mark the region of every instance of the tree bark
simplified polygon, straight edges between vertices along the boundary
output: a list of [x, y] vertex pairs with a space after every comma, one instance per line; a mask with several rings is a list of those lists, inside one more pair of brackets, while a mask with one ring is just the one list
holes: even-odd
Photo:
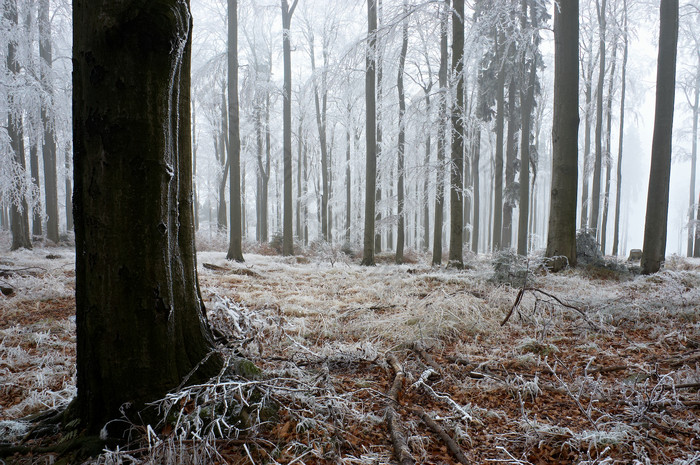
[[454, 0], [452, 12], [452, 73], [456, 80], [456, 96], [451, 115], [452, 125], [450, 178], [451, 182], [450, 195], [450, 241], [448, 266], [459, 268], [463, 268], [463, 228], [464, 144], [464, 125], [463, 121], [464, 87], [463, 65], [464, 53], [464, 0]]
[[238, 87], [238, 21], [237, 16], [238, 4], [237, 0], [228, 0], [228, 93], [228, 114], [229, 120], [228, 129], [230, 176], [230, 217], [228, 260], [234, 260], [238, 262], [243, 262], [242, 243], [241, 171], [240, 156], [241, 145], [240, 140], [240, 127]]
[[579, 78], [578, 55], [579, 33], [578, 13], [579, 9], [578, 0], [571, 0], [559, 3], [559, 7], [555, 8], [554, 19], [555, 52], [554, 101], [552, 139], [553, 150], [551, 195], [546, 257], [563, 257], [567, 259], [553, 259], [551, 265], [553, 270], [558, 271], [567, 265], [576, 266], [576, 215], [578, 136], [579, 117], [578, 112], [578, 90]]
[[375, 263], [374, 257], [375, 249], [375, 221], [377, 162], [376, 115], [375, 87], [376, 57], [376, 43], [377, 19], [376, 0], [367, 0], [368, 20], [368, 30], [366, 60], [365, 87], [366, 115], [366, 179], [364, 233], [364, 245], [362, 265], [372, 267]]
[[436, 185], [435, 211], [432, 264], [439, 266], [442, 262], [442, 235], [444, 208], [444, 190], [445, 176], [444, 171], [446, 140], [448, 128], [447, 111], [448, 90], [447, 85], [448, 39], [448, 26], [450, 7], [450, 0], [444, 0], [444, 6], [441, 12], [440, 39], [440, 65], [438, 74], [440, 93], [440, 101], [438, 113], [439, 122], [438, 127], [437, 156]]
[[[29, 225], [29, 210], [26, 198], [23, 191], [22, 178], [26, 171], [26, 166], [23, 127], [21, 112], [11, 91], [8, 100], [8, 112], [7, 131], [13, 155], [13, 168], [17, 171], [13, 176], [13, 189], [17, 198], [11, 202], [10, 213], [12, 240], [11, 250], [16, 250], [21, 248], [32, 249]], [[20, 72], [20, 65], [17, 60], [18, 48], [16, 36], [8, 41], [7, 59], [7, 69], [15, 78]], [[3, 15], [12, 28], [18, 26], [18, 13], [16, 0], [5, 0], [4, 4], [5, 10]]]
[[660, 0], [660, 28], [657, 72], [656, 103], [651, 165], [647, 203], [643, 249], [641, 264], [643, 274], [657, 273], [665, 259], [669, 194], [672, 142], [673, 112], [674, 108], [679, 6], [678, 0]]
[[620, 112], [617, 165], [616, 182], [616, 197], [615, 216], [612, 255], [618, 256], [619, 244], [620, 214], [621, 202], [622, 168], [623, 145], [624, 133], [625, 100], [626, 94], [626, 71], [628, 55], [628, 17], [627, 0], [623, 0], [623, 43], [624, 41], [622, 68], [621, 87]]
[[282, 254], [288, 256], [294, 254], [293, 233], [292, 184], [291, 109], [291, 60], [290, 27], [291, 19], [299, 0], [294, 0], [290, 8], [287, 0], [281, 0], [283, 31], [283, 65], [284, 69], [283, 100], [283, 169], [284, 173], [283, 180], [283, 241]]
[[521, 119], [522, 123], [521, 132], [521, 158], [519, 180], [519, 211], [517, 253], [524, 256], [528, 255], [529, 241], [528, 221], [529, 213], [530, 187], [530, 158], [531, 124], [537, 73], [537, 61], [539, 42], [538, 21], [534, 1], [530, 0], [522, 0], [523, 9], [522, 14], [523, 30], [527, 25], [527, 10], [528, 2], [530, 7], [531, 23], [534, 36], [530, 44], [530, 66], [527, 84], [521, 92]]
[[[197, 280], [191, 189], [190, 79], [191, 19], [188, 2], [181, 0], [154, 0], [146, 3], [130, 1], [76, 0], [73, 4], [73, 108], [75, 163], [77, 384], [77, 406], [83, 429], [96, 434], [108, 421], [123, 415], [135, 423], [150, 421], [144, 406], [185, 382], [201, 382], [218, 373], [222, 362], [214, 351]], [[125, 428], [122, 423], [109, 423], [108, 433], [116, 436]]]
[[49, 18], [49, 0], [39, 0], [39, 52], [42, 63], [40, 75], [43, 89], [49, 98], [49, 102], [42, 104], [41, 117], [44, 128], [42, 150], [44, 166], [44, 173], [45, 205], [47, 217], [47, 238], [55, 243], [59, 242], [59, 227], [57, 174], [56, 157], [56, 146], [54, 116], [52, 105], [53, 85], [51, 73], [52, 63], [51, 24]]
[[602, 163], [603, 153], [602, 154], [603, 120], [603, 92], [605, 73], [606, 5], [606, 0], [602, 0], [602, 3], [596, 0], [596, 5], [600, 30], [599, 49], [600, 56], [599, 73], [597, 87], [597, 100], [596, 117], [595, 140], [595, 157], [591, 198], [592, 202], [591, 210], [590, 227], [593, 231], [597, 239], [600, 240], [600, 231], [598, 226], [600, 217], [601, 191]]
[[424, 88], [424, 96], [426, 108], [425, 112], [427, 120], [426, 127], [425, 155], [424, 162], [424, 174], [422, 200], [423, 218], [422, 216], [423, 235], [421, 247], [426, 253], [429, 249], [430, 243], [430, 223], [429, 200], [428, 196], [429, 188], [429, 176], [430, 172], [429, 168], [430, 164], [432, 139], [431, 141], [430, 120], [431, 105], [430, 94], [432, 86], [432, 81], [430, 86]]
[[402, 29], [402, 43], [399, 61], [399, 66], [397, 80], [397, 85], [399, 104], [399, 116], [398, 123], [399, 127], [398, 142], [397, 173], [398, 177], [397, 194], [398, 203], [397, 208], [398, 220], [397, 241], [395, 257], [396, 264], [402, 264], [404, 259], [403, 255], [404, 251], [405, 231], [404, 195], [405, 133], [405, 113], [406, 109], [403, 77], [408, 46], [408, 9], [407, 0], [404, 0], [404, 19]]
[[516, 154], [517, 150], [518, 142], [517, 136], [520, 123], [517, 111], [517, 101], [519, 93], [516, 84], [515, 77], [511, 75], [508, 91], [508, 126], [506, 140], [505, 188], [505, 198], [503, 204], [503, 218], [501, 242], [503, 249], [510, 249], [512, 244], [512, 238], [513, 210], [515, 206], [514, 190]]
[[[500, 66], [498, 72], [496, 87], [496, 122], [495, 175], [494, 198], [493, 221], [493, 230], [492, 243], [494, 252], [502, 249], [503, 201], [503, 162], [504, 129], [505, 73], [504, 67]], [[496, 56], [499, 63], [502, 59], [504, 37], [501, 32], [496, 32]]]

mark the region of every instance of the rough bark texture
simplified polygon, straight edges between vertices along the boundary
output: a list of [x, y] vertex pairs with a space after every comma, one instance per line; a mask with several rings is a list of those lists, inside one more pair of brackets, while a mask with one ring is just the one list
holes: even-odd
[[375, 99], [376, 85], [375, 77], [376, 67], [376, 41], [377, 19], [376, 0], [367, 0], [368, 14], [368, 39], [366, 61], [365, 86], [366, 116], [366, 185], [365, 196], [364, 245], [362, 265], [372, 267], [375, 263], [374, 257], [375, 249], [375, 226], [377, 158], [376, 153], [376, 103]]
[[660, 9], [660, 27], [657, 71], [656, 102], [654, 129], [652, 144], [652, 155], [646, 213], [643, 252], [641, 261], [642, 273], [647, 274], [658, 272], [665, 257], [671, 160], [673, 115], [675, 96], [676, 59], [677, 51], [679, 4], [678, 0], [661, 0]]
[[576, 213], [578, 142], [578, 82], [579, 78], [578, 55], [579, 26], [578, 19], [578, 0], [559, 2], [559, 7], [555, 8], [554, 21], [555, 51], [554, 106], [552, 136], [553, 152], [550, 209], [546, 257], [566, 257], [566, 261], [562, 259], [552, 260], [552, 268], [556, 271], [567, 265], [576, 266]]
[[238, 84], [238, 27], [237, 14], [238, 4], [237, 0], [228, 0], [228, 99], [229, 119], [228, 130], [230, 173], [230, 211], [229, 248], [227, 254], [227, 259], [243, 263], [242, 242], [241, 187], [241, 176], [240, 153], [241, 149], [240, 134]]
[[197, 280], [192, 205], [190, 126], [190, 68], [191, 20], [188, 1], [180, 0], [154, 0], [145, 3], [133, 0], [76, 0], [73, 4], [74, 34], [73, 108], [75, 165], [76, 295], [78, 413], [88, 433], [98, 432], [108, 420], [125, 415], [136, 423], [148, 419], [137, 415], [144, 405], [184, 382], [199, 382], [219, 372], [222, 360], [214, 353]]
[[44, 127], [42, 151], [44, 166], [44, 172], [45, 206], [47, 218], [47, 238], [55, 243], [59, 241], [59, 223], [56, 155], [57, 151], [54, 126], [54, 115], [52, 106], [53, 86], [51, 73], [52, 65], [51, 25], [49, 17], [49, 0], [39, 0], [39, 51], [41, 62], [41, 82], [44, 91], [50, 100], [41, 106], [41, 119]]
[[450, 187], [450, 241], [448, 265], [459, 268], [463, 268], [463, 212], [464, 142], [464, 127], [463, 118], [464, 86], [463, 67], [464, 45], [464, 0], [454, 0], [452, 14], [452, 34], [453, 38], [452, 51], [452, 73], [456, 80], [456, 95], [451, 117], [453, 130], [451, 144]]

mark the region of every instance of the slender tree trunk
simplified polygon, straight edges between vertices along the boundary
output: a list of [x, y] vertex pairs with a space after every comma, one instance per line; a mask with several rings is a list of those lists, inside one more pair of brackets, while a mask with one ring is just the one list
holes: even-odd
[[[560, 3], [554, 14], [555, 59], [553, 127], [552, 132], [552, 146], [553, 150], [551, 196], [546, 256], [554, 258], [551, 262], [552, 269], [556, 271], [567, 265], [576, 266], [576, 206], [578, 158], [578, 127], [579, 123], [578, 102], [579, 68], [578, 64], [579, 30], [578, 15], [579, 9], [578, 0], [572, 0]], [[553, 257], [566, 257], [559, 259]]]
[[534, 36], [531, 43], [531, 50], [529, 75], [526, 88], [521, 91], [521, 118], [522, 122], [521, 135], [521, 158], [519, 180], [519, 209], [517, 250], [519, 255], [527, 256], [529, 246], [529, 229], [528, 225], [530, 192], [530, 149], [532, 130], [531, 124], [537, 73], [537, 50], [539, 46], [539, 39], [537, 13], [533, 0], [522, 0], [523, 10], [522, 14], [523, 28], [527, 27], [527, 5], [530, 4], [530, 12]]
[[439, 71], [440, 103], [438, 113], [439, 122], [438, 127], [437, 156], [435, 212], [432, 264], [439, 266], [442, 262], [442, 237], [444, 206], [445, 160], [446, 140], [448, 130], [447, 107], [448, 90], [447, 85], [448, 47], [448, 26], [450, 7], [450, 0], [444, 0], [444, 6], [441, 12], [440, 39], [440, 66]]
[[518, 145], [517, 134], [520, 122], [516, 115], [518, 92], [514, 77], [511, 77], [508, 90], [508, 127], [506, 140], [505, 191], [506, 195], [503, 204], [503, 221], [501, 242], [503, 249], [511, 249], [513, 231], [512, 230], [512, 213], [515, 206], [514, 190], [516, 154]]
[[[59, 242], [59, 227], [57, 174], [56, 157], [56, 142], [54, 130], [54, 118], [53, 109], [50, 105], [44, 104], [41, 110], [41, 117], [44, 128], [42, 151], [44, 166], [44, 173], [45, 205], [47, 217], [47, 238], [55, 243]], [[43, 89], [52, 101], [53, 91], [53, 85], [51, 73], [52, 63], [51, 24], [49, 18], [49, 0], [39, 0], [39, 51], [42, 64], [41, 80]]]
[[[20, 200], [11, 202], [11, 212], [10, 216], [12, 239], [11, 251], [21, 248], [32, 249], [29, 225], [28, 205], [22, 189], [22, 178], [25, 174], [26, 168], [23, 128], [21, 112], [14, 100], [15, 96], [11, 92], [8, 101], [7, 131], [13, 153], [13, 161], [16, 172], [13, 176], [13, 189], [21, 196]], [[16, 76], [20, 73], [20, 66], [17, 60], [18, 46], [16, 37], [12, 37], [8, 42], [7, 59], [7, 68], [10, 73]], [[18, 14], [16, 0], [4, 0], [5, 10], [3, 15], [12, 28], [18, 26]]]
[[591, 160], [591, 136], [592, 98], [593, 54], [592, 50], [593, 38], [593, 31], [591, 27], [591, 35], [590, 39], [591, 49], [588, 53], [588, 60], [584, 74], [584, 84], [585, 103], [584, 116], [585, 120], [584, 127], [584, 152], [581, 207], [581, 214], [580, 229], [587, 229], [589, 225], [590, 196], [589, 191], [589, 184], [592, 171]]
[[[377, 179], [376, 184], [376, 209], [375, 213], [376, 217], [375, 240], [375, 253], [378, 254], [382, 252], [382, 234], [383, 230], [381, 222], [382, 218], [382, 194], [384, 177], [381, 163], [382, 159], [382, 149], [383, 133], [382, 129], [383, 81], [383, 56], [382, 52], [383, 48], [380, 37], [375, 37], [376, 45], [376, 105], [376, 156], [378, 167], [376, 175]], [[377, 27], [382, 26], [382, 0], [376, 0], [377, 6]]]
[[351, 244], [351, 235], [352, 201], [351, 174], [351, 154], [352, 132], [352, 108], [349, 102], [347, 106], [346, 142], [346, 155], [345, 178], [346, 200], [345, 231], [345, 244]]
[[366, 114], [366, 181], [365, 204], [364, 245], [362, 265], [372, 267], [375, 263], [374, 257], [375, 251], [375, 222], [377, 163], [377, 142], [376, 133], [377, 125], [375, 93], [375, 76], [377, 60], [376, 40], [377, 20], [376, 0], [367, 0], [368, 14], [368, 39], [366, 61], [365, 86]]
[[300, 107], [299, 116], [300, 114], [297, 135], [297, 187], [296, 210], [296, 224], [295, 226], [296, 236], [299, 241], [303, 241], [302, 224], [301, 218], [302, 216], [301, 206], [302, 186], [302, 161], [303, 141], [302, 137], [303, 125], [303, 112]]
[[627, 0], [623, 0], [623, 40], [624, 42], [622, 68], [620, 108], [620, 116], [618, 146], [617, 168], [616, 181], [616, 199], [614, 229], [613, 244], [612, 255], [618, 256], [621, 198], [622, 174], [622, 166], [624, 126], [626, 87], [626, 71], [628, 55], [628, 19]]
[[[499, 69], [496, 84], [496, 122], [495, 175], [492, 243], [494, 252], [502, 249], [502, 239], [501, 237], [503, 220], [503, 163], [504, 127], [505, 75], [505, 71], [502, 66]], [[497, 33], [496, 54], [497, 60], [500, 64], [502, 58], [504, 38], [501, 33]]]
[[430, 96], [432, 85], [424, 88], [426, 109], [425, 112], [427, 121], [426, 126], [425, 156], [424, 161], [424, 174], [422, 198], [423, 218], [422, 216], [423, 235], [421, 247], [424, 251], [428, 251], [430, 244], [430, 223], [429, 200], [428, 194], [429, 190], [429, 183], [431, 147], [432, 143], [431, 139], [430, 122], [431, 103]]
[[[158, 399], [182, 383], [201, 383], [221, 371], [221, 359], [214, 349], [197, 280], [191, 183], [190, 78], [191, 17], [188, 2], [180, 0], [122, 4], [103, 0], [73, 1], [73, 109], [75, 160], [77, 383], [77, 410], [85, 431], [96, 435], [104, 426], [108, 435], [120, 438], [128, 422], [106, 422], [120, 417], [140, 424], [152, 420], [151, 414], [143, 411], [148, 402]], [[102, 169], [107, 158], [110, 169]]]
[[693, 91], [694, 96], [692, 106], [692, 116], [693, 120], [692, 131], [691, 170], [690, 184], [689, 205], [689, 218], [687, 252], [687, 257], [693, 257], [698, 251], [694, 251], [695, 240], [698, 235], [700, 228], [694, 221], [694, 217], [696, 206], [694, 203], [695, 197], [696, 174], [697, 168], [698, 134], [698, 119], [700, 112], [700, 57], [698, 57], [698, 62], [696, 70], [695, 85]]
[[295, 9], [299, 0], [294, 0], [290, 8], [287, 0], [281, 0], [283, 31], [283, 58], [284, 66], [283, 103], [283, 168], [284, 172], [283, 181], [283, 203], [283, 241], [282, 254], [287, 255], [294, 255], [293, 232], [292, 185], [292, 166], [291, 117], [291, 91], [292, 85], [290, 31], [290, 24]]
[[464, 151], [464, 124], [463, 120], [464, 90], [463, 62], [464, 54], [464, 0], [454, 0], [452, 12], [452, 34], [453, 38], [452, 51], [452, 71], [456, 81], [456, 97], [451, 116], [452, 123], [451, 160], [450, 219], [450, 242], [448, 266], [463, 268], [463, 219]]
[[396, 264], [403, 264], [403, 259], [405, 236], [404, 188], [404, 166], [405, 162], [404, 158], [405, 142], [405, 111], [406, 111], [403, 76], [404, 72], [408, 45], [408, 9], [407, 0], [404, 0], [404, 19], [402, 29], [402, 44], [399, 61], [399, 67], [397, 79], [397, 85], [399, 104], [399, 116], [398, 123], [399, 127], [398, 142], [397, 173], [398, 176], [397, 195], [398, 202], [397, 207], [398, 220], [397, 241], [395, 259]]
[[[31, 233], [34, 237], [43, 235], [42, 220], [42, 211], [40, 198], [41, 186], [39, 167], [38, 152], [39, 132], [32, 127], [35, 123], [36, 119], [36, 115], [32, 115], [27, 118], [29, 129], [28, 133], [30, 172], [34, 189], [37, 194], [32, 203]], [[24, 27], [29, 40], [29, 50], [32, 50], [28, 57], [28, 67], [34, 75], [41, 76], [42, 72], [41, 56], [39, 65], [35, 64], [33, 49], [34, 51], [34, 26], [35, 0], [29, 0], [26, 10], [25, 22]], [[42, 102], [42, 108], [48, 103]], [[38, 18], [41, 21], [41, 11]]]
[[472, 191], [473, 211], [472, 234], [472, 252], [477, 254], [479, 249], [480, 229], [480, 169], [479, 169], [481, 145], [481, 127], [477, 121], [473, 136], [472, 145], [472, 170], [473, 184]]
[[[41, 194], [41, 184], [39, 170], [38, 148], [37, 139], [31, 136], [32, 131], [30, 128], [30, 136], [28, 140], [30, 147], [29, 151], [30, 171], [33, 186], [37, 194]], [[31, 234], [35, 236], [40, 236], [43, 234], [42, 221], [42, 211], [40, 199], [38, 195], [33, 209], [32, 207]]]
[[656, 103], [651, 166], [647, 203], [643, 249], [641, 264], [643, 274], [649, 274], [658, 272], [665, 258], [672, 142], [672, 133], [675, 92], [676, 63], [679, 13], [679, 0], [660, 0], [660, 28], [657, 72]]
[[65, 167], [66, 171], [65, 178], [65, 193], [66, 215], [66, 223], [67, 231], [71, 231], [74, 227], [73, 212], [73, 203], [72, 196], [73, 198], [72, 175], [73, 170], [72, 155], [72, 149], [70, 145], [67, 145], [65, 152]]
[[596, 0], [600, 33], [599, 49], [600, 57], [599, 72], [597, 88], [596, 124], [595, 133], [595, 156], [592, 191], [591, 197], [592, 201], [590, 227], [593, 231], [597, 239], [600, 240], [600, 231], [599, 227], [601, 196], [602, 160], [603, 156], [602, 148], [603, 128], [603, 91], [605, 75], [605, 51], [606, 29], [606, 0], [602, 0], [602, 3]]
[[605, 158], [606, 174], [603, 201], [603, 210], [601, 228], [601, 237], [600, 241], [602, 253], [605, 254], [607, 241], [607, 227], [609, 207], [610, 187], [612, 164], [611, 146], [612, 124], [612, 107], [614, 90], [615, 70], [616, 72], [617, 42], [618, 38], [616, 34], [613, 44], [613, 51], [611, 59], [611, 65], [608, 89], [607, 102], [605, 107], [606, 117], [606, 137], [604, 154]]
[[240, 262], [244, 261], [242, 250], [242, 223], [241, 182], [239, 108], [238, 85], [238, 0], [228, 0], [228, 112], [229, 120], [228, 129], [230, 176], [230, 212], [229, 247], [226, 259]]
[[219, 138], [219, 160], [222, 170], [222, 174], [221, 181], [219, 185], [219, 202], [217, 214], [218, 231], [225, 232], [228, 226], [227, 215], [226, 188], [230, 166], [228, 135], [228, 106], [226, 100], [226, 96], [225, 87], [222, 87], [221, 98], [221, 132]]

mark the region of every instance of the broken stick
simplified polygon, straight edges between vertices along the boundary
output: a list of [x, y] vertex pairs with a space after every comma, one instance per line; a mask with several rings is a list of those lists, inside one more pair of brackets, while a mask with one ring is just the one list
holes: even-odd
[[448, 448], [450, 452], [458, 462], [465, 465], [469, 465], [470, 463], [464, 454], [461, 448], [447, 432], [425, 412], [419, 408], [413, 409], [413, 413], [417, 415], [434, 433], [438, 435]]
[[390, 400], [387, 406], [385, 416], [395, 455], [400, 465], [414, 465], [415, 461], [412, 456], [407, 443], [405, 431], [401, 422], [400, 416], [393, 406], [398, 403], [398, 394], [403, 385], [404, 373], [403, 369], [395, 356], [392, 354], [388, 356], [389, 363], [395, 371], [395, 377], [387, 396]]

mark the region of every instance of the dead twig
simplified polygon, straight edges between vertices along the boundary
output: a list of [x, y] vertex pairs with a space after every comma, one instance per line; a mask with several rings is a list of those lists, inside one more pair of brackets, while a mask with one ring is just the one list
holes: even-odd
[[513, 306], [500, 325], [504, 326], [508, 321], [516, 309], [519, 307], [525, 292], [531, 292], [533, 295], [537, 293], [541, 294], [556, 301], [560, 305], [564, 307], [575, 311], [581, 315], [586, 323], [593, 329], [600, 332], [600, 327], [591, 321], [583, 310], [573, 305], [566, 303], [556, 296], [540, 289], [529, 287], [522, 287], [519, 291]]
[[447, 432], [425, 412], [419, 408], [413, 409], [413, 413], [419, 417], [435, 434], [437, 434], [446, 445], [453, 456], [459, 463], [466, 465], [471, 463], [464, 454], [461, 448]]
[[442, 368], [435, 360], [431, 355], [427, 353], [420, 343], [414, 343], [412, 346], [413, 351], [422, 359], [425, 364], [433, 368], [438, 375], [442, 376], [443, 371]]

